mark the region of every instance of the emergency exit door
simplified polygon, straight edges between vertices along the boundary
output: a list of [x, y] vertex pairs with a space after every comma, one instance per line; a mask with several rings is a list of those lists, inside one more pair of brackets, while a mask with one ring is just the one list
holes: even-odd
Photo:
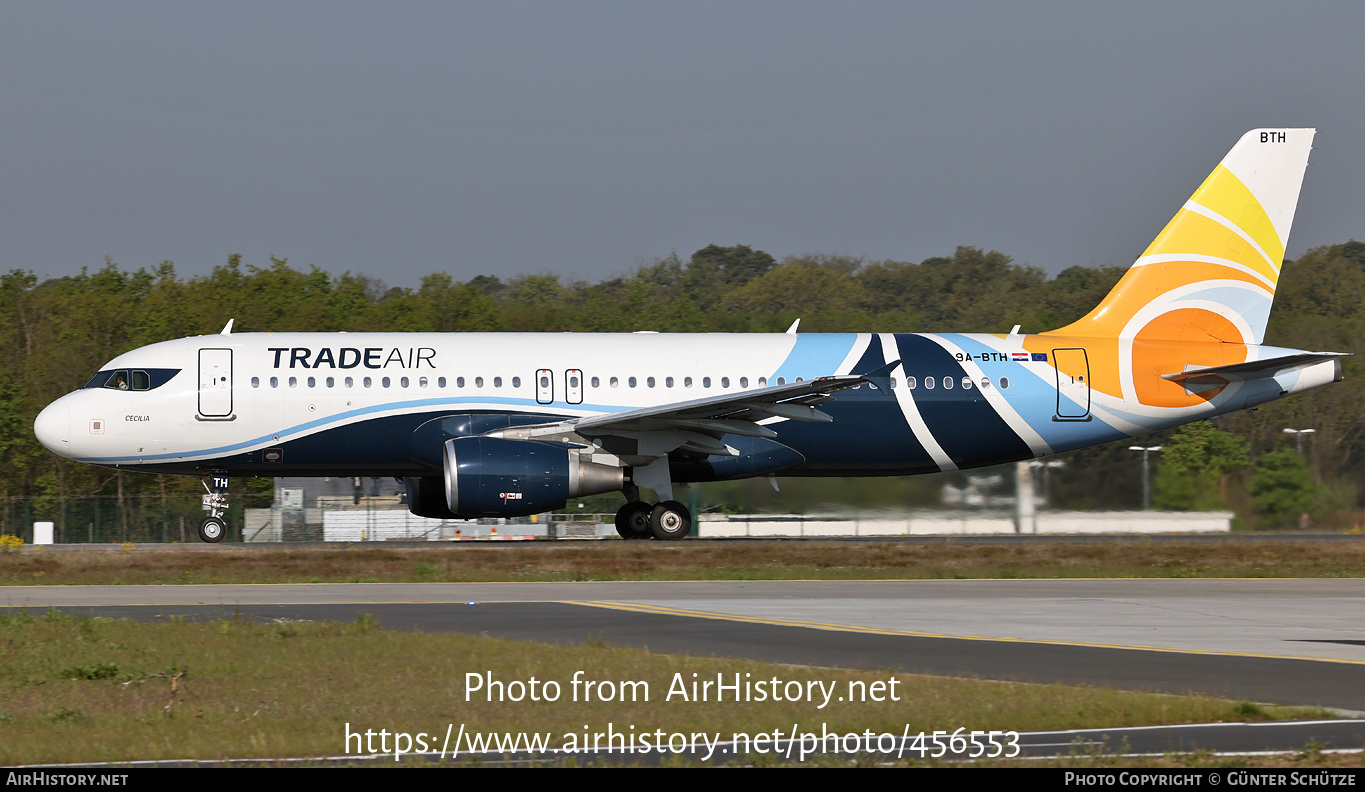
[[538, 369], [535, 376], [537, 398], [537, 402], [541, 404], [551, 404], [554, 400], [554, 384], [553, 386], [554, 374], [550, 369]]
[[571, 369], [566, 371], [565, 376], [565, 399], [567, 403], [574, 404], [580, 404], [583, 400], [583, 380], [582, 371], [577, 369]]

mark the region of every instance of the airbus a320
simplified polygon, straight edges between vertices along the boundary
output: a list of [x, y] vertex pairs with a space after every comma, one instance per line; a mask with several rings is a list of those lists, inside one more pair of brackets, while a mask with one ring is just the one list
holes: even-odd
[[[1315, 130], [1258, 128], [1243, 136], [1096, 309], [1070, 325], [1044, 333], [973, 334], [943, 333], [737, 334], [230, 333], [173, 340], [130, 351], [105, 364], [82, 388], [53, 402], [36, 419], [34, 432], [47, 449], [72, 460], [125, 470], [201, 476], [222, 494], [231, 476], [394, 476], [406, 482], [410, 511], [431, 518], [512, 517], [560, 509], [569, 498], [620, 491], [627, 500], [616, 516], [617, 531], [626, 539], [680, 540], [690, 532], [691, 515], [673, 496], [673, 484], [771, 476], [876, 476], [921, 474], [1031, 459], [1126, 438], [1240, 410], [1341, 380], [1340, 354], [1264, 346], [1263, 340]], [[223, 538], [226, 496], [218, 494], [199, 532], [205, 542]], [[642, 500], [642, 488], [658, 494], [657, 503]]]

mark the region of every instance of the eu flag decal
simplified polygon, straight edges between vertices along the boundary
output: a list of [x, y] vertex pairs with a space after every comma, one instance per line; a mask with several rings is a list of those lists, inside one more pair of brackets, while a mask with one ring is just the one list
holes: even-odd
[[1047, 362], [1047, 353], [1043, 353], [1033, 352], [1032, 355], [1032, 361], [1039, 362]]

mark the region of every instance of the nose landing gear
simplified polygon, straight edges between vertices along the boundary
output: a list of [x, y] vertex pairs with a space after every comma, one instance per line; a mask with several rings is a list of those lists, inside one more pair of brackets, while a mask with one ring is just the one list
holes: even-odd
[[216, 543], [220, 541], [226, 532], [226, 528], [223, 521], [220, 517], [213, 517], [211, 516], [202, 521], [198, 529], [198, 533], [201, 541], [208, 543]]
[[218, 543], [226, 534], [226, 524], [224, 513], [228, 507], [229, 477], [224, 473], [211, 473], [200, 479], [207, 492], [203, 497], [203, 509], [209, 514], [199, 525], [198, 532], [199, 538], [206, 543]]

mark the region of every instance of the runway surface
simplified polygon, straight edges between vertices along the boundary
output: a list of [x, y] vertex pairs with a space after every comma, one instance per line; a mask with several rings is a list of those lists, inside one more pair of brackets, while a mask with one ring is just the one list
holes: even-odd
[[389, 628], [458, 632], [547, 642], [603, 641], [664, 652], [752, 658], [805, 665], [896, 669], [913, 672], [1027, 681], [1080, 683], [1168, 692], [1198, 691], [1231, 698], [1365, 711], [1365, 579], [1161, 580], [889, 581], [769, 581], [0, 587], [0, 606], [152, 620], [171, 616], [352, 620], [365, 611]]

